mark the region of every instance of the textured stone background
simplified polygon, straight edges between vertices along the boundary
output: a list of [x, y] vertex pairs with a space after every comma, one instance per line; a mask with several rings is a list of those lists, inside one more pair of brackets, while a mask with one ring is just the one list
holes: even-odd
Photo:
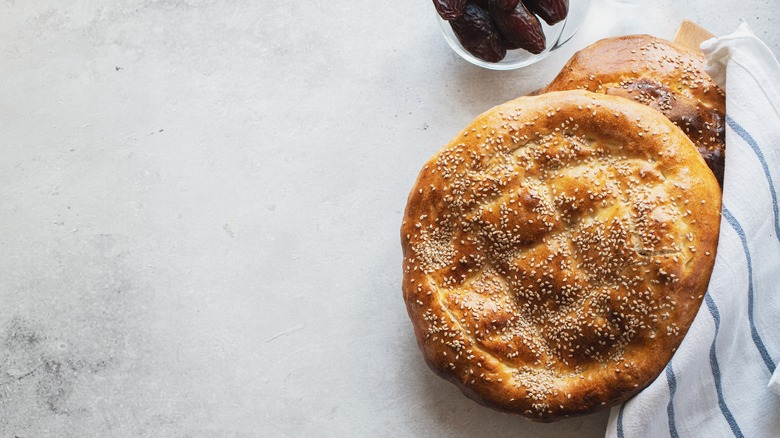
[[601, 436], [607, 413], [544, 426], [481, 408], [427, 370], [416, 347], [400, 294], [401, 258], [397, 232], [407, 193], [422, 163], [471, 118], [489, 107], [542, 86], [576, 49], [603, 36], [641, 31], [671, 38], [681, 18], [693, 18], [718, 34], [733, 30], [742, 17], [779, 53], [778, 10], [775, 1], [640, 1], [594, 0], [588, 22], [570, 45], [543, 62], [521, 71], [498, 73], [478, 69], [457, 58], [439, 35], [429, 0], [324, 2], [180, 0], [50, 1], [1, 0], [0, 5], [0, 405], [0, 437], [463, 436]]

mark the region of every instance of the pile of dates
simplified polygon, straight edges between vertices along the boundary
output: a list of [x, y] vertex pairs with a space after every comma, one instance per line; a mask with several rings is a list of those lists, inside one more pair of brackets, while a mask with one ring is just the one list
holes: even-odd
[[542, 53], [546, 46], [546, 40], [539, 18], [552, 25], [563, 20], [568, 12], [568, 0], [433, 0], [437, 12], [443, 19], [448, 21], [462, 46], [473, 55], [488, 62], [498, 62], [504, 58], [507, 50], [522, 49], [534, 54]]

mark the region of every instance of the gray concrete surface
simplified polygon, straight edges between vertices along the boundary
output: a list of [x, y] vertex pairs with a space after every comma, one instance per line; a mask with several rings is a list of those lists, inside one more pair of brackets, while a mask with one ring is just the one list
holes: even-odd
[[671, 38], [681, 18], [692, 18], [718, 34], [734, 29], [742, 17], [778, 53], [778, 9], [774, 1], [640, 1], [594, 0], [588, 21], [571, 44], [546, 61], [520, 71], [497, 73], [476, 68], [455, 57], [439, 34], [429, 0], [311, 2], [186, 0], [0, 1], [0, 410], [0, 437], [482, 436], [601, 437], [607, 413], [544, 426], [481, 408], [427, 370], [416, 347], [400, 294], [401, 263], [398, 230], [406, 196], [422, 163], [474, 116], [491, 106], [542, 86], [577, 48], [603, 36], [641, 31]]

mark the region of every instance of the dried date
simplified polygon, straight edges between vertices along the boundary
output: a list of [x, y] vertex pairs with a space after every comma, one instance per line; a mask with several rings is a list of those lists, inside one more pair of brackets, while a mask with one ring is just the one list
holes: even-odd
[[504, 11], [511, 11], [516, 8], [519, 2], [519, 0], [492, 0], [492, 1], [495, 5], [497, 7]]
[[541, 53], [546, 48], [546, 39], [539, 19], [526, 8], [523, 3], [518, 3], [514, 9], [509, 12], [501, 10], [496, 3], [491, 4], [490, 12], [503, 39], [507, 48], [512, 49], [522, 48], [533, 54]]
[[566, 18], [568, 12], [569, 0], [523, 0], [523, 1], [530, 11], [537, 15], [547, 23], [552, 25], [561, 21]]
[[433, 0], [434, 5], [439, 15], [445, 20], [454, 20], [459, 18], [462, 16], [467, 4], [467, 0]]
[[497, 62], [504, 58], [506, 54], [506, 49], [495, 25], [486, 11], [473, 3], [468, 3], [461, 17], [450, 22], [452, 29], [463, 47], [470, 53], [479, 58], [489, 62]]

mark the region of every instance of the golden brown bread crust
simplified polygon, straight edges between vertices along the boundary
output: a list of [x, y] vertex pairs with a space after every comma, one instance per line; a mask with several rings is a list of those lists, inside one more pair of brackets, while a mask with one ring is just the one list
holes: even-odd
[[543, 91], [555, 91], [579, 89], [629, 98], [660, 111], [685, 132], [694, 143], [721, 185], [723, 180], [725, 149], [725, 94], [705, 72], [703, 55], [671, 42], [647, 35], [630, 35], [601, 40], [576, 53], [556, 77]]
[[569, 91], [519, 98], [483, 113], [424, 166], [409, 197], [401, 232], [404, 261], [403, 293], [418, 342], [429, 366], [473, 399], [487, 406], [544, 421], [590, 412], [623, 402], [651, 382], [669, 361], [695, 316], [707, 287], [714, 260], [719, 228], [720, 188], [689, 139], [660, 113], [622, 98], [580, 91]]

